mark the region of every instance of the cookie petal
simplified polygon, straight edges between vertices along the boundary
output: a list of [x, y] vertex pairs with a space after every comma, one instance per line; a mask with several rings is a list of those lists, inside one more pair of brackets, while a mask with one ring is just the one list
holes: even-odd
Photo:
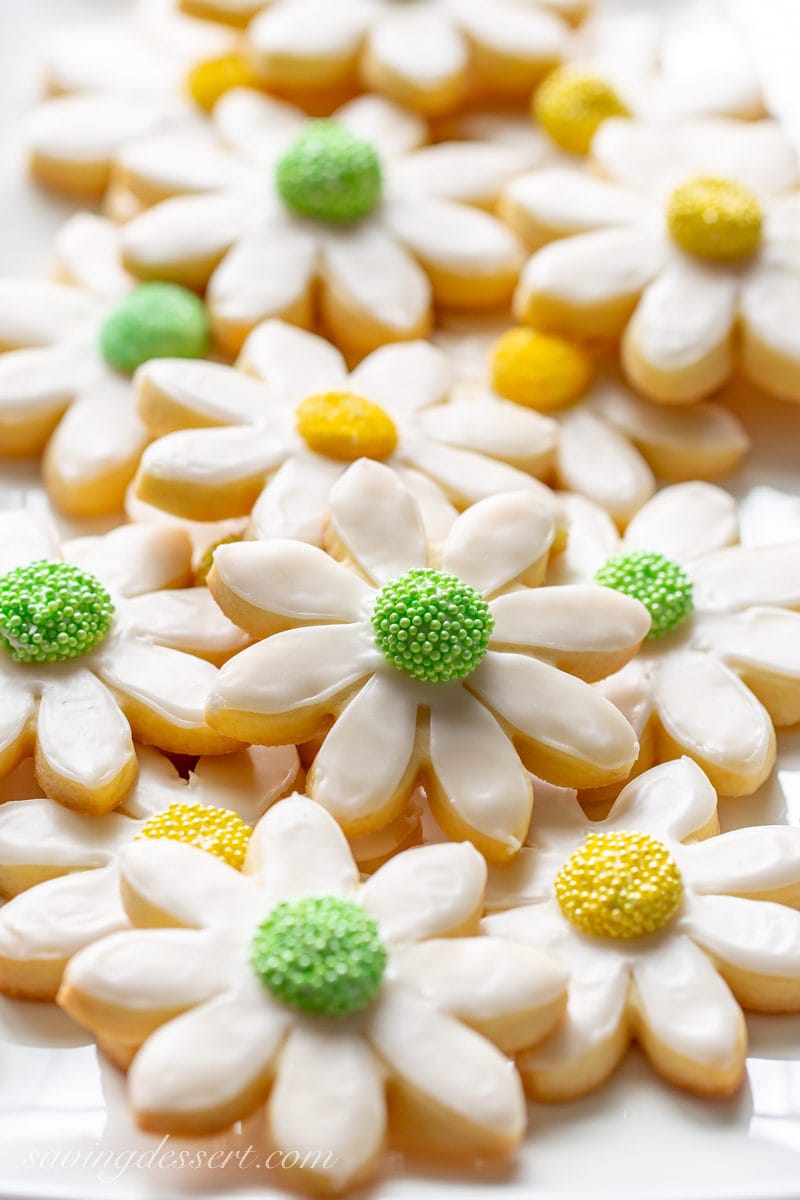
[[497, 459], [521, 470], [542, 476], [550, 469], [556, 442], [556, 425], [552, 420], [539, 414], [502, 401], [477, 399], [434, 406], [422, 412], [419, 418], [421, 428], [427, 436], [450, 447], [463, 449]]
[[383, 158], [390, 159], [415, 150], [428, 140], [428, 130], [425, 120], [409, 109], [401, 106], [381, 95], [361, 95], [336, 110], [335, 119], [358, 137], [371, 143]]
[[280, 1149], [299, 1154], [300, 1160], [317, 1164], [300, 1168], [304, 1174], [321, 1182], [323, 1187], [339, 1190], [364, 1174], [383, 1147], [387, 1120], [382, 1073], [374, 1054], [357, 1031], [317, 1028], [310, 1023], [291, 1032], [281, 1053], [268, 1108], [268, 1119], [272, 1142]]
[[214, 931], [189, 929], [129, 929], [124, 913], [120, 908], [123, 927], [79, 952], [69, 966], [64, 989], [65, 1007], [83, 1023], [111, 1037], [141, 1041], [166, 1021], [222, 992], [228, 983], [235, 958], [232, 947]]
[[624, 526], [655, 492], [655, 480], [647, 463], [628, 439], [594, 413], [583, 408], [562, 414], [559, 424], [556, 467], [559, 485], [587, 497], [606, 510], [619, 525]]
[[776, 725], [793, 725], [800, 719], [800, 614], [775, 608], [753, 607], [742, 613], [716, 619], [704, 628], [711, 644], [726, 664], [731, 667], [763, 703]]
[[677, 935], [667, 939], [654, 953], [639, 957], [633, 966], [636, 1000], [638, 1038], [655, 1067], [670, 1080], [699, 1091], [726, 1094], [737, 1086], [743, 1074], [746, 1049], [746, 1033], [743, 1016], [727, 985], [704, 953], [686, 936]]
[[312, 395], [344, 389], [347, 384], [347, 367], [343, 356], [331, 343], [315, 334], [278, 320], [270, 320], [262, 323], [251, 333], [242, 349], [239, 366], [264, 381], [274, 402], [290, 407]]
[[135, 382], [139, 414], [153, 436], [159, 436], [186, 428], [223, 425], [254, 424], [271, 414], [271, 395], [257, 382], [240, 372], [218, 363], [192, 360], [163, 358], [149, 361], [138, 370]]
[[497, 201], [504, 187], [528, 165], [528, 155], [523, 150], [507, 145], [476, 141], [453, 141], [425, 147], [403, 158], [391, 168], [391, 182], [394, 188], [410, 196], [430, 196], [491, 209]]
[[266, 1096], [273, 1064], [289, 1024], [288, 1013], [270, 1000], [264, 988], [253, 979], [249, 988], [223, 994], [169, 1022], [156, 1031], [139, 1051], [129, 1074], [129, 1098], [140, 1126], [155, 1131], [166, 1129], [197, 1133], [221, 1130], [249, 1112]]
[[669, 840], [682, 841], [716, 827], [717, 797], [706, 775], [690, 758], [685, 757], [655, 766], [627, 784], [615, 802], [606, 822], [610, 826], [626, 830], [659, 831]]
[[480, 500], [496, 496], [501, 493], [524, 491], [534, 494], [541, 503], [545, 503], [554, 517], [557, 503], [549, 489], [524, 471], [491, 458], [485, 454], [417, 437], [409, 439], [401, 451], [402, 456], [417, 469], [430, 477], [451, 499], [459, 508], [466, 508]]
[[420, 846], [402, 852], [385, 863], [363, 886], [360, 899], [363, 906], [377, 920], [384, 938], [391, 943], [404, 943], [458, 933], [475, 926], [481, 910], [486, 876], [486, 865], [481, 855], [466, 842]]
[[706, 896], [694, 898], [684, 926], [691, 937], [711, 955], [740, 1001], [756, 1011], [795, 1011], [800, 1001], [800, 912], [781, 904], [730, 896]]
[[708, 556], [692, 566], [692, 574], [698, 605], [708, 610], [739, 610], [755, 605], [767, 605], [800, 610], [800, 540], [765, 546], [748, 548], [732, 547]]
[[439, 403], [446, 399], [452, 383], [452, 374], [448, 358], [438, 347], [422, 341], [406, 344], [385, 346], [373, 352], [356, 367], [351, 376], [349, 383], [352, 390], [385, 408], [401, 419], [416, 411]]
[[[409, 491], [388, 467], [367, 459], [361, 459], [351, 466], [332, 489], [330, 497], [330, 527], [334, 538], [370, 580], [381, 585], [415, 567], [424, 567], [427, 561], [427, 540], [418, 506]], [[391, 538], [387, 538], [386, 530], [391, 530]]]
[[[133, 837], [138, 828], [130, 818], [119, 813], [109, 813], [103, 820], [70, 811], [48, 799], [33, 798], [3, 803], [0, 807], [0, 877], [3, 895], [14, 895], [18, 889], [13, 868], [40, 868], [43, 874], [59, 875], [78, 868], [87, 870], [106, 866], [118, 848]], [[12, 868], [7, 876], [5, 868]]]
[[[796, 827], [776, 825], [737, 829], [684, 847], [681, 852], [681, 873], [689, 880], [694, 892], [710, 895], [720, 894], [767, 898], [789, 888], [794, 889], [800, 880], [800, 831]], [[726, 923], [721, 928], [730, 928]]]
[[376, 90], [386, 90], [387, 83], [393, 92], [413, 108], [432, 113], [449, 110], [463, 96], [469, 59], [469, 45], [445, 10], [428, 6], [420, 9], [403, 7], [387, 9], [369, 33], [367, 58], [363, 69], [365, 82]]
[[744, 282], [741, 303], [741, 313], [743, 332], [743, 363], [746, 372], [752, 380], [774, 394], [793, 400], [800, 400], [800, 348], [796, 326], [790, 318], [800, 298], [800, 283], [796, 269], [787, 270], [782, 266], [765, 265], [755, 268]]
[[588, 584], [515, 591], [492, 601], [491, 609], [495, 622], [492, 645], [526, 650], [557, 667], [591, 681], [604, 677], [621, 668], [636, 652], [650, 628], [650, 617], [642, 604], [610, 589]]
[[670, 261], [655, 281], [647, 287], [626, 329], [622, 352], [622, 361], [628, 378], [646, 396], [668, 403], [686, 403], [708, 394], [720, 387], [731, 374], [733, 365], [732, 335], [737, 315], [738, 285], [732, 277], [692, 261], [677, 259]]
[[226, 145], [254, 163], [261, 171], [268, 170], [287, 147], [302, 131], [306, 123], [306, 116], [297, 107], [265, 94], [257, 88], [243, 87], [229, 90], [221, 96], [212, 113], [212, 125], [219, 139]]
[[570, 168], [545, 166], [541, 169], [520, 176], [511, 182], [505, 190], [500, 205], [501, 213], [533, 249], [556, 238], [572, 236], [602, 229], [624, 226], [631, 227], [641, 222], [647, 211], [646, 203], [633, 191], [610, 182]]
[[248, 45], [256, 68], [268, 85], [287, 85], [296, 82], [298, 69], [309, 79], [317, 80], [319, 85], [337, 84], [352, 74], [354, 60], [371, 16], [368, 6], [351, 2], [339, 5], [333, 11], [324, 0], [301, 0], [290, 6], [270, 6], [255, 17], [248, 29]]
[[725, 666], [711, 655], [686, 652], [673, 656], [661, 663], [655, 677], [655, 701], [664, 734], [670, 746], [694, 759], [706, 773], [718, 791], [724, 795], [750, 795], [772, 770], [775, 758], [775, 734], [768, 714], [748, 688]]
[[307, 787], [310, 794], [330, 811], [351, 837], [386, 824], [401, 812], [414, 790], [419, 766], [416, 750], [418, 696], [404, 687], [402, 677], [392, 678], [385, 672], [378, 672], [347, 705], [326, 737], [309, 772]]
[[247, 202], [235, 194], [180, 196], [166, 200], [131, 220], [121, 232], [124, 265], [140, 278], [168, 280], [188, 286], [200, 287], [206, 284], [214, 268], [225, 253], [247, 229]]
[[3, 350], [49, 346], [72, 338], [89, 337], [103, 314], [101, 303], [78, 288], [45, 280], [5, 278], [0, 286], [0, 346]]
[[449, 687], [440, 699], [431, 703], [429, 740], [430, 774], [428, 781], [429, 801], [439, 824], [453, 837], [471, 838], [489, 859], [505, 860], [518, 851], [527, 834], [531, 816], [532, 794], [530, 780], [509, 738], [486, 707], [462, 687]]
[[185, 529], [174, 523], [145, 522], [120, 526], [105, 535], [74, 539], [63, 543], [64, 555], [67, 560], [96, 575], [109, 587], [126, 598], [165, 588], [179, 586], [189, 582], [191, 570], [191, 543]]
[[405, 984], [427, 998], [437, 1009], [447, 1011], [483, 1034], [509, 1052], [531, 1045], [552, 1028], [561, 1014], [560, 1001], [565, 1000], [567, 972], [551, 957], [529, 946], [495, 937], [475, 937], [452, 939], [432, 939], [419, 944], [396, 949], [392, 956], [393, 969]]
[[90, 385], [96, 376], [98, 365], [92, 348], [84, 342], [69, 342], [42, 348], [13, 350], [0, 356], [0, 443], [3, 455], [37, 455], [41, 453], [61, 417], [82, 387]]
[[121, 851], [119, 859], [123, 902], [135, 925], [147, 927], [171, 926], [198, 929], [215, 929], [230, 930], [248, 921], [253, 913], [263, 908], [260, 890], [255, 881], [230, 866], [219, 858], [195, 846], [166, 839], [143, 838], [132, 842]]
[[282, 629], [312, 624], [357, 621], [373, 596], [373, 590], [358, 576], [315, 547], [292, 541], [276, 539], [268, 541], [247, 541], [219, 547], [214, 558], [214, 590], [219, 602], [243, 627], [260, 636]]
[[284, 538], [307, 542], [317, 547], [325, 541], [326, 518], [333, 488], [345, 469], [346, 464], [310, 453], [289, 457], [269, 480], [253, 506], [250, 524], [250, 533], [257, 538]]
[[47, 677], [37, 716], [36, 768], [38, 778], [47, 792], [62, 803], [82, 811], [97, 814], [111, 811], [123, 798], [136, 776], [136, 760], [129, 726], [111, 692], [89, 671], [78, 668], [60, 676]]
[[0, 573], [4, 574], [16, 567], [41, 558], [60, 560], [61, 555], [54, 529], [47, 521], [26, 510], [0, 512]]
[[655, 551], [680, 562], [691, 561], [738, 540], [738, 525], [735, 499], [721, 488], [702, 482], [689, 482], [663, 489], [632, 520], [625, 534], [625, 548]]
[[[387, 1065], [414, 1119], [414, 1095], [420, 1095], [425, 1108], [433, 1107], [446, 1123], [449, 1144], [471, 1146], [473, 1153], [507, 1152], [519, 1144], [525, 1127], [525, 1105], [519, 1080], [513, 1065], [489, 1041], [399, 985], [385, 986], [380, 1000], [369, 1013], [367, 1031], [372, 1044]], [[425, 1141], [426, 1122], [417, 1125], [417, 1137]]]
[[159, 645], [193, 654], [218, 664], [245, 647], [249, 640], [246, 634], [222, 613], [207, 589], [196, 587], [149, 593], [131, 600], [125, 610], [126, 627], [136, 636], [147, 638]]
[[[525, 765], [536, 774], [552, 782], [593, 786], [625, 777], [636, 758], [638, 746], [634, 732], [619, 710], [586, 683], [547, 664], [521, 654], [490, 651], [469, 678], [469, 685], [508, 726]], [[580, 721], [574, 719], [579, 711]]]
[[485, 595], [491, 595], [519, 580], [533, 576], [535, 582], [539, 582], [555, 533], [551, 510], [539, 502], [538, 495], [525, 492], [514, 492], [483, 499], [458, 517], [445, 540], [442, 552], [442, 569], [456, 575]]
[[299, 897], [332, 895], [350, 897], [355, 895], [359, 882], [359, 873], [348, 844], [338, 825], [322, 806], [305, 797], [294, 795], [271, 808], [260, 820], [253, 833], [247, 852], [246, 873], [257, 878], [263, 890], [265, 910], [286, 899]]

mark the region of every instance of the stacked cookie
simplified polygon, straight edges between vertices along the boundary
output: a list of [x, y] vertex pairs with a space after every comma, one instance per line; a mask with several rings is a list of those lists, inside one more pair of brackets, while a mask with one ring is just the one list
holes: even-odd
[[347, 1191], [381, 1171], [387, 1146], [464, 1165], [510, 1157], [526, 1134], [526, 1100], [570, 1101], [604, 1084], [635, 1038], [663, 1078], [703, 1096], [731, 1095], [743, 1082], [748, 1037], [743, 1011], [800, 1012], [800, 831], [766, 823], [720, 834], [717, 797], [752, 796], [776, 767], [776, 728], [800, 721], [800, 539], [742, 545], [736, 499], [712, 480], [734, 473], [751, 446], [741, 397], [800, 399], [798, 161], [785, 130], [765, 114], [747, 57], [733, 48], [710, 63], [672, 56], [661, 23], [568, 0], [139, 0], [124, 23], [54, 36], [45, 63], [51, 92], [28, 123], [30, 166], [37, 181], [100, 208], [72, 215], [55, 239], [53, 279], [0, 280], [0, 455], [38, 459], [53, 521], [25, 509], [0, 513], [0, 915], [0, 990], [15, 998], [57, 1001], [127, 1076], [131, 1110], [144, 1131], [209, 1136], [264, 1108], [266, 1138], [304, 1190]]

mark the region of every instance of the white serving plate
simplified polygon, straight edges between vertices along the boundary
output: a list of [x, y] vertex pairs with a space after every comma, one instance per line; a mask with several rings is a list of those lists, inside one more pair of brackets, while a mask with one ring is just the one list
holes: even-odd
[[[800, 1199], [800, 1018], [750, 1018], [751, 1045], [746, 1086], [736, 1098], [721, 1103], [695, 1099], [659, 1082], [636, 1049], [606, 1088], [582, 1102], [566, 1106], [531, 1106], [530, 1135], [512, 1168], [503, 1176], [438, 1174], [413, 1168], [391, 1172], [367, 1195], [384, 1200], [672, 1200], [794, 1200]], [[259, 1144], [259, 1116], [224, 1137], [196, 1142], [147, 1136], [134, 1129], [126, 1110], [123, 1077], [98, 1054], [90, 1038], [55, 1008], [0, 999], [0, 1200], [172, 1200], [191, 1195], [270, 1200], [291, 1195], [281, 1187], [280, 1170], [266, 1167], [267, 1149]], [[729, 486], [743, 500], [744, 538], [755, 543], [800, 535], [800, 408], [744, 395], [736, 404], [754, 439], [753, 453]], [[31, 38], [57, 21], [114, 16], [124, 10], [126, 0], [1, 0], [0, 110], [6, 130], [37, 94]], [[46, 268], [48, 239], [70, 207], [44, 199], [22, 180], [17, 143], [12, 139], [0, 148], [0, 272], [34, 271]], [[757, 54], [769, 67], [771, 97], [800, 138], [800, 89], [795, 58], [800, 40], [800, 0], [731, 0], [737, 18], [747, 23]], [[779, 767], [773, 779], [752, 799], [724, 802], [721, 815], [724, 829], [766, 820], [800, 824], [800, 730], [779, 735]], [[0, 468], [0, 507], [29, 506], [45, 512], [48, 506], [32, 465], [20, 464]], [[222, 1152], [209, 1166], [173, 1166], [181, 1154], [198, 1156]], [[719, 11], [725, 0], [701, 0], [706, 9]], [[64, 532], [72, 534], [90, 530], [60, 522]]]

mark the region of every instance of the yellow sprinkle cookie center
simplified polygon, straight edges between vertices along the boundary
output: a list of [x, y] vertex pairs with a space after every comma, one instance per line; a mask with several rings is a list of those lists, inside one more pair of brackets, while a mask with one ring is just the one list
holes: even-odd
[[585, 155], [589, 152], [592, 140], [600, 125], [610, 117], [630, 117], [630, 112], [613, 87], [600, 77], [570, 68], [557, 68], [543, 82], [535, 94], [533, 102], [533, 113], [536, 120], [555, 143], [572, 154]]
[[726, 262], [741, 260], [753, 254], [759, 246], [762, 231], [763, 215], [758, 199], [748, 188], [725, 178], [697, 177], [677, 187], [668, 201], [667, 224], [671, 236], [684, 251], [703, 259]]
[[196, 803], [175, 802], [163, 811], [151, 816], [142, 827], [136, 838], [167, 839], [192, 845], [220, 858], [237, 871], [242, 867], [252, 830], [238, 815], [228, 810]]
[[260, 86], [259, 79], [243, 59], [235, 55], [228, 55], [197, 64], [188, 74], [185, 81], [186, 90], [194, 101], [209, 113], [222, 95], [233, 88], [244, 87], [256, 88]]
[[574, 852], [564, 865], [555, 880], [555, 890], [562, 912], [569, 921], [585, 934], [625, 939], [636, 938], [657, 932], [668, 922], [680, 904], [683, 888], [680, 873], [666, 846], [648, 834], [632, 832], [587, 834], [584, 845]]
[[389, 416], [377, 405], [357, 395], [347, 392], [330, 392], [309, 397], [302, 401], [296, 411], [297, 429], [311, 450], [321, 455], [348, 462], [364, 457], [379, 460], [387, 459], [395, 450], [398, 438], [396, 426]]
[[493, 348], [490, 360], [492, 384], [498, 394], [518, 404], [541, 411], [555, 410], [573, 402], [585, 393], [591, 382], [592, 368], [590, 358], [583, 349], [565, 339], [522, 328], [515, 328], [502, 335]]

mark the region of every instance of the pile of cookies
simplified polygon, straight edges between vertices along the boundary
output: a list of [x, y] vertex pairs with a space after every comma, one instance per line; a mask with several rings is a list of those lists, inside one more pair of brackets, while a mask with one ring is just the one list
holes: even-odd
[[[45, 49], [48, 91], [25, 131], [33, 177], [77, 202], [52, 247], [53, 277], [0, 280], [0, 455], [38, 459], [54, 521], [24, 509], [0, 512], [0, 885], [0, 991], [61, 1005], [123, 1072], [135, 1121], [153, 1133], [213, 1135], [263, 1107], [267, 1139], [302, 1190], [347, 1191], [381, 1172], [389, 1147], [459, 1165], [509, 1158], [526, 1134], [526, 1099], [567, 1102], [603, 1086], [635, 1039], [664, 1080], [707, 1097], [731, 1095], [743, 1082], [748, 1036], [743, 1011], [800, 1012], [800, 829], [766, 824], [719, 834], [718, 798], [752, 795], [774, 771], [777, 728], [800, 722], [800, 540], [742, 546], [735, 498], [714, 481], [734, 471], [750, 449], [748, 433], [727, 402], [743, 390], [800, 402], [800, 168], [788, 134], [767, 114], [745, 50], [676, 59], [661, 19], [570, 0], [138, 0], [118, 22], [54, 34]], [[87, 532], [60, 540], [64, 516]]]

